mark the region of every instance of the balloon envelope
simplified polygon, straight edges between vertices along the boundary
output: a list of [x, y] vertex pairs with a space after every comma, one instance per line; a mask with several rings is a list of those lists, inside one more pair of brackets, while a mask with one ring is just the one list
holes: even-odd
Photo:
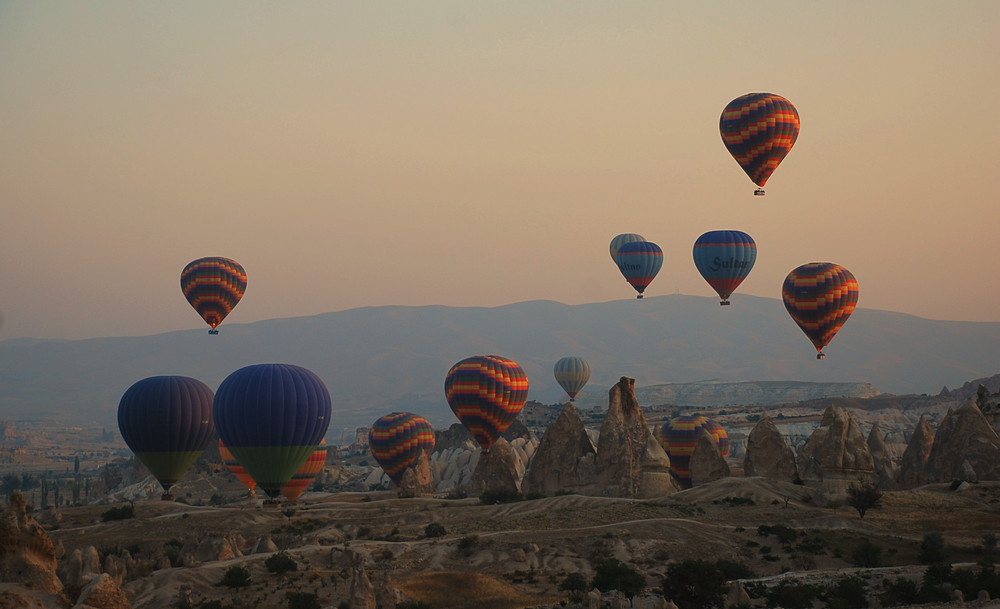
[[521, 367], [514, 361], [501, 356], [487, 355], [467, 358], [457, 363], [449, 370], [445, 380], [445, 395], [451, 409], [480, 445], [484, 454], [488, 450], [517, 417], [527, 398], [529, 386], [528, 378]]
[[331, 402], [328, 390], [320, 378], [308, 369], [289, 364], [258, 364], [239, 369], [228, 376], [219, 386], [214, 401], [214, 420], [219, 436], [233, 455], [269, 497], [276, 498], [286, 484], [320, 444], [328, 428], [331, 414]]
[[727, 149], [754, 183], [763, 188], [771, 175], [793, 146], [799, 134], [800, 120], [797, 111], [787, 99], [770, 93], [751, 93], [737, 98], [726, 106], [720, 118], [720, 133]]
[[856, 308], [859, 296], [858, 282], [850, 271], [839, 265], [825, 262], [804, 264], [791, 271], [785, 279], [782, 288], [782, 299], [787, 311], [813, 344], [818, 352], [817, 358], [824, 358], [822, 350], [835, 336]]
[[691, 488], [690, 460], [702, 430], [708, 433], [713, 439], [723, 458], [728, 457], [729, 449], [729, 442], [728, 435], [722, 426], [714, 420], [703, 416], [695, 415], [684, 415], [666, 421], [659, 431], [659, 441], [670, 458], [672, 476], [684, 488]]
[[756, 244], [748, 234], [735, 230], [717, 230], [704, 233], [696, 241], [693, 248], [693, 256], [696, 267], [702, 276], [717, 293], [724, 303], [748, 275], [754, 266], [757, 254]]
[[638, 293], [637, 298], [641, 298], [644, 291], [656, 276], [662, 266], [663, 260], [663, 254], [661, 249], [657, 244], [647, 241], [637, 241], [624, 244], [618, 251], [617, 262], [620, 270], [627, 281]]
[[379, 417], [369, 431], [369, 443], [371, 452], [383, 470], [393, 481], [397, 487], [401, 486], [402, 477], [406, 469], [415, 464], [422, 449], [429, 456], [433, 450], [435, 442], [434, 430], [430, 423], [422, 416], [407, 412], [395, 412]]
[[609, 249], [612, 260], [618, 265], [617, 255], [621, 247], [626, 243], [641, 241], [646, 241], [646, 239], [639, 234], [631, 233], [623, 233], [625, 234], [620, 234], [613, 238], [610, 244]]
[[191, 261], [182, 271], [180, 283], [183, 294], [190, 304], [213, 330], [219, 325], [238, 303], [244, 294], [247, 286], [247, 274], [241, 265], [233, 260], [221, 257], [207, 257]]
[[303, 493], [322, 470], [325, 464], [327, 456], [327, 449], [325, 439], [323, 439], [313, 452], [285, 485], [280, 493], [288, 500], [293, 502]]
[[571, 401], [574, 400], [579, 391], [585, 386], [591, 375], [591, 369], [588, 362], [580, 357], [568, 356], [562, 358], [555, 363], [553, 371], [555, 379], [568, 395]]
[[118, 423], [123, 439], [136, 456], [154, 475], [166, 492], [182, 476], [215, 437], [213, 421], [213, 395], [211, 389], [199, 380], [182, 376], [156, 376], [135, 382], [123, 395], [118, 406]]
[[219, 451], [224, 464], [237, 478], [242, 483], [247, 487], [252, 495], [257, 482], [247, 473], [245, 469], [225, 446], [222, 440], [219, 440]]

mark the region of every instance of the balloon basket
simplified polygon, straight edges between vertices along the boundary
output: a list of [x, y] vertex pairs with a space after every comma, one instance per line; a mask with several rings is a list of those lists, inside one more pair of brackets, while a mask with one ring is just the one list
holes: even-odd
[[765, 196], [765, 191], [763, 188], [759, 188], [754, 191], [754, 195], [757, 196]]
[[720, 306], [728, 306], [731, 304], [728, 300], [724, 300], [719, 302]]
[[281, 500], [268, 498], [264, 500], [262, 504], [264, 508], [268, 508], [277, 509], [281, 507], [282, 503]]
[[214, 329], [210, 330], [208, 332], [209, 335], [218, 335], [219, 333], [219, 331]]
[[818, 352], [816, 358], [818, 360], [822, 360], [826, 359], [826, 355], [824, 353], [820, 352]]
[[641, 294], [640, 294], [635, 298], [639, 299], [643, 299], [643, 295]]

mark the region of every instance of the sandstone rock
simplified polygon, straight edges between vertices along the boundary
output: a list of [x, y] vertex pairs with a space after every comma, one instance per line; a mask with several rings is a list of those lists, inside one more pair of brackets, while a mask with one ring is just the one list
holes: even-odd
[[133, 609], [131, 604], [117, 582], [107, 574], [102, 573], [91, 580], [82, 591], [73, 609]]
[[954, 480], [964, 480], [974, 482], [985, 480], [1000, 480], [1000, 437], [976, 405], [975, 400], [969, 399], [955, 411], [949, 411], [939, 425], [925, 469], [925, 477], [928, 482], [950, 482]]
[[898, 468], [890, 457], [878, 424], [874, 423], [868, 436], [867, 440], [867, 444], [872, 455], [875, 471], [878, 478], [878, 487], [883, 490], [896, 490], [896, 479], [898, 475]]
[[669, 459], [659, 442], [653, 435], [634, 395], [634, 379], [623, 377], [609, 392], [609, 407], [601, 427], [595, 462], [595, 480], [594, 489], [598, 495], [622, 497], [647, 498], [667, 495], [677, 490], [671, 476]]
[[257, 539], [250, 554], [260, 554], [264, 553], [268, 554], [272, 554], [280, 550], [279, 549], [270, 535], [260, 535]]
[[428, 456], [425, 451], [420, 449], [416, 462], [410, 467], [405, 470], [400, 482], [399, 497], [409, 498], [421, 496], [433, 495], [433, 487]]
[[10, 505], [0, 513], [0, 581], [19, 584], [28, 588], [55, 595], [61, 594], [63, 586], [56, 573], [56, 562], [54, 545], [44, 529], [31, 517], [26, 514], [26, 503], [21, 493], [15, 493], [9, 499]]
[[352, 559], [353, 563], [350, 569], [349, 594], [349, 599], [348, 604], [353, 609], [377, 609], [374, 587], [364, 566], [365, 562], [364, 558], [352, 552], [353, 558]]
[[474, 474], [474, 488], [483, 490], [515, 493], [520, 492], [520, 479], [517, 474], [517, 468], [514, 455], [509, 443], [505, 438], [501, 437], [492, 446], [489, 453], [481, 455]]
[[689, 461], [689, 467], [692, 486], [696, 486], [730, 476], [730, 469], [720, 451], [716, 442], [708, 432], [702, 429]]
[[730, 609], [739, 606], [747, 606], [751, 605], [751, 599], [740, 581], [731, 581], [730, 587], [723, 605], [724, 609]]
[[900, 462], [900, 470], [898, 478], [898, 485], [900, 489], [910, 489], [927, 483], [925, 473], [926, 465], [934, 443], [934, 433], [925, 417], [921, 416]]
[[747, 440], [746, 451], [743, 463], [745, 477], [759, 476], [772, 479], [792, 482], [798, 478], [798, 472], [794, 453], [770, 417], [766, 415], [752, 428]]
[[200, 543], [194, 553], [194, 560], [197, 562], [210, 562], [228, 560], [239, 557], [243, 555], [239, 548], [241, 544], [238, 543], [233, 535], [227, 535], [223, 537], [213, 537], [207, 538]]
[[808, 484], [812, 483], [835, 493], [843, 492], [849, 483], [859, 479], [875, 480], [874, 461], [866, 440], [857, 423], [849, 411], [835, 406], [829, 406], [825, 411], [820, 425], [809, 437], [798, 451], [797, 464], [800, 476]]
[[596, 451], [574, 405], [567, 402], [556, 420], [546, 429], [530, 462], [522, 484], [524, 492], [534, 492], [551, 495], [560, 490], [579, 491], [592, 485], [593, 481]]

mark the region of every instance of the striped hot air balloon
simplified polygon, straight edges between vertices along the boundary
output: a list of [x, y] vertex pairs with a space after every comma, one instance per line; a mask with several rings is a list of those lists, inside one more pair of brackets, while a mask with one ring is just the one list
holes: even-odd
[[720, 424], [712, 419], [697, 415], [684, 415], [666, 421], [659, 431], [658, 439], [669, 457], [671, 464], [671, 476], [684, 488], [691, 488], [690, 459], [697, 444], [698, 438], [702, 430], [706, 431], [714, 440], [723, 458], [728, 457], [729, 449], [729, 442], [728, 435]]
[[568, 356], [560, 359], [555, 363], [553, 371], [554, 376], [558, 383], [566, 392], [572, 402], [580, 390], [585, 386], [589, 379], [591, 374], [591, 369], [588, 362], [580, 357]]
[[618, 235], [612, 239], [609, 248], [610, 254], [612, 259], [617, 266], [618, 263], [617, 256], [620, 249], [624, 244], [639, 241], [646, 241], [646, 239], [639, 234], [631, 233], [624, 233]]
[[331, 400], [326, 386], [316, 374], [304, 368], [288, 364], [258, 364], [239, 369], [223, 380], [216, 393], [213, 410], [215, 423], [219, 436], [233, 455], [272, 500], [277, 498], [286, 484], [314, 452], [326, 433], [330, 422]]
[[424, 417], [410, 412], [395, 412], [381, 416], [369, 430], [369, 443], [371, 452], [383, 470], [399, 488], [404, 472], [416, 463], [421, 450], [429, 456], [434, 449], [435, 439], [433, 427]]
[[281, 493], [288, 501], [295, 501], [303, 493], [322, 470], [325, 464], [327, 456], [327, 449], [325, 440], [324, 438], [309, 457], [284, 486]]
[[729, 305], [729, 297], [748, 275], [754, 266], [757, 253], [756, 242], [747, 234], [737, 230], [717, 230], [704, 233], [696, 240], [693, 250], [693, 256], [696, 267], [702, 276], [719, 295], [721, 305]]
[[221, 457], [225, 466], [235, 475], [238, 480], [248, 488], [249, 496], [255, 496], [254, 490], [256, 483], [251, 476], [247, 473], [245, 469], [225, 446], [221, 439], [218, 444]]
[[797, 139], [800, 128], [800, 119], [795, 107], [785, 98], [769, 93], [751, 93], [737, 98], [726, 106], [720, 118], [720, 133], [727, 149], [754, 183], [760, 187], [755, 191], [755, 195], [764, 195], [763, 188], [771, 175], [788, 153]]
[[457, 363], [449, 370], [445, 380], [445, 395], [451, 409], [480, 445], [484, 454], [488, 453], [489, 449], [517, 417], [527, 398], [529, 384], [528, 379], [522, 368], [514, 361], [500, 356], [486, 355], [467, 358]]
[[645, 290], [657, 275], [663, 263], [663, 252], [657, 244], [647, 241], [637, 241], [624, 244], [618, 251], [617, 261], [619, 269], [627, 281], [638, 293], [637, 298], [641, 299]]
[[217, 327], [236, 306], [244, 294], [247, 286], [247, 275], [243, 267], [233, 260], [221, 257], [206, 257], [189, 262], [182, 271], [180, 283], [183, 294], [191, 305], [210, 327], [209, 334], [218, 334]]
[[172, 499], [168, 491], [189, 468], [216, 436], [213, 421], [213, 394], [211, 389], [199, 380], [182, 376], [157, 376], [140, 380], [128, 388], [121, 398], [117, 413], [119, 429], [126, 443], [136, 456], [152, 473], [163, 487], [165, 499]]
[[855, 310], [859, 295], [859, 285], [852, 273], [842, 266], [832, 263], [807, 263], [791, 271], [785, 279], [782, 288], [782, 300], [789, 314], [817, 349], [817, 359], [824, 359], [826, 355], [822, 352]]

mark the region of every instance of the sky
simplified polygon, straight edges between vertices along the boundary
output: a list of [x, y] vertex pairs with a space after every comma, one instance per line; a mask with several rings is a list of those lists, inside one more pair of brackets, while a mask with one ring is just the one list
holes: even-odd
[[[132, 336], [206, 327], [179, 291], [179, 273], [190, 260], [210, 255], [238, 260], [249, 274], [247, 293], [225, 323], [242, 323], [380, 305], [496, 306], [539, 298], [573, 304], [635, 298], [608, 254], [608, 243], [618, 233], [637, 232], [662, 246], [665, 265], [645, 294], [715, 295], [693, 267], [692, 244], [701, 233], [716, 229], [743, 229], [758, 242], [757, 266], [736, 293], [777, 298], [787, 272], [809, 261], [835, 262], [850, 269], [860, 284], [859, 307], [896, 311], [941, 320], [1000, 321], [1000, 277], [997, 254], [1000, 94], [1000, 3], [994, 1], [820, 2], [541, 2], [533, 1], [291, 2], [216, 1], [44, 3], [0, 1], [0, 339]], [[800, 113], [801, 131], [795, 146], [771, 178], [763, 198], [725, 149], [717, 127], [726, 103], [749, 92], [771, 92], [788, 98]]]

